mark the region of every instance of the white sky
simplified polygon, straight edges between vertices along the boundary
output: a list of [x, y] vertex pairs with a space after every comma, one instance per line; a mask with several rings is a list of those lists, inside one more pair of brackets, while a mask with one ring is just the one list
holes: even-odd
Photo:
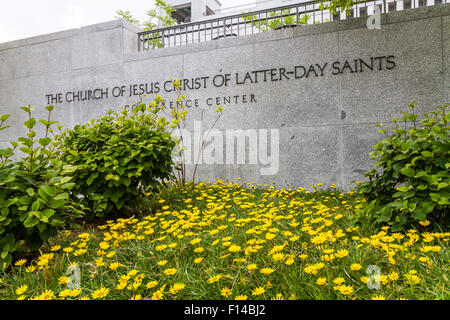
[[[153, 0], [0, 0], [0, 43], [36, 36], [112, 20], [115, 18], [117, 10], [131, 11], [134, 17], [142, 21], [146, 20], [145, 12], [153, 6]], [[224, 8], [242, 4], [254, 3], [256, 0], [220, 0]]]

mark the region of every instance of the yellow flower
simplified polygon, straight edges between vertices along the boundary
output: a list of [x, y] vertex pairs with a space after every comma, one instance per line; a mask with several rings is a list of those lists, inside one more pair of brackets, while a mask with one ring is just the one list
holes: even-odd
[[22, 266], [28, 261], [25, 259], [21, 259], [15, 262], [15, 266]]
[[167, 245], [160, 245], [156, 247], [157, 252], [158, 251], [162, 251], [166, 249], [167, 247]]
[[129, 271], [127, 274], [128, 276], [133, 277], [138, 273], [138, 270], [134, 270], [136, 269]]
[[345, 279], [341, 277], [338, 277], [334, 279], [333, 282], [338, 285], [343, 284], [341, 283], [345, 282]]
[[95, 260], [95, 262], [96, 266], [98, 267], [105, 266], [105, 264], [102, 257]]
[[149, 289], [150, 289], [158, 285], [158, 282], [156, 281], [149, 281], [151, 282], [147, 283], [146, 288]]
[[59, 297], [65, 298], [71, 295], [71, 290], [69, 289], [65, 289], [63, 290], [59, 293]]
[[270, 268], [262, 268], [260, 271], [261, 273], [265, 275], [269, 275], [275, 271], [274, 269]]
[[413, 274], [409, 274], [405, 275], [405, 278], [409, 284], [413, 285], [417, 284], [421, 282], [421, 280], [417, 275]]
[[194, 259], [194, 263], [198, 264], [202, 262], [203, 260], [203, 258], [201, 257], [197, 257], [199, 258]]
[[385, 297], [382, 295], [376, 295], [372, 297], [371, 296], [371, 300], [385, 300]]
[[27, 291], [28, 287], [27, 285], [23, 285], [21, 286], [16, 289], [16, 293], [17, 295], [21, 295]]
[[230, 288], [226, 287], [221, 290], [221, 295], [225, 297], [229, 297], [231, 294], [232, 293]]
[[271, 240], [275, 238], [276, 236], [275, 234], [271, 233], [267, 233], [265, 236], [265, 237], [267, 240]]
[[325, 285], [327, 281], [327, 279], [323, 277], [319, 277], [316, 281], [316, 284], [321, 285]]
[[344, 249], [340, 249], [342, 250], [338, 250], [336, 254], [336, 257], [341, 258], [345, 257], [349, 254], [348, 250]]
[[49, 262], [49, 260], [47, 259], [39, 259], [37, 263], [37, 264], [41, 269], [45, 267], [46, 267]]
[[252, 271], [256, 269], [257, 269], [257, 265], [255, 264], [249, 264], [248, 266], [247, 264], [247, 269], [248, 271]]
[[64, 285], [66, 285], [68, 283], [69, 279], [67, 276], [62, 276], [58, 278], [58, 280], [59, 284]]
[[392, 272], [389, 274], [388, 275], [389, 280], [394, 281], [398, 280], [399, 278], [399, 276], [397, 272]]
[[114, 262], [110, 264], [109, 267], [110, 269], [114, 271], [115, 270], [117, 270], [121, 265], [122, 267], [122, 264], [118, 262]]
[[111, 246], [106, 242], [100, 242], [99, 245], [102, 250], [106, 250]]
[[152, 300], [162, 300], [163, 298], [165, 285], [163, 286], [158, 290], [152, 294]]
[[235, 300], [247, 300], [248, 299], [247, 295], [239, 295], [235, 297]]
[[206, 281], [209, 283], [213, 283], [219, 281], [222, 277], [222, 276], [220, 273], [219, 275], [213, 276], [212, 276]]
[[95, 299], [103, 298], [107, 296], [109, 292], [109, 289], [102, 287], [100, 289], [96, 290], [92, 293], [92, 298]]
[[59, 245], [55, 245], [51, 247], [51, 251], [59, 251], [61, 248], [61, 246]]
[[361, 269], [363, 267], [359, 264], [355, 263], [351, 265], [350, 268], [351, 270], [356, 271]]
[[159, 261], [157, 264], [160, 266], [164, 266], [169, 262], [166, 260], [161, 260], [163, 261]]
[[203, 247], [199, 247], [195, 249], [194, 250], [195, 253], [200, 253], [204, 251], [204, 248]]
[[288, 265], [292, 265], [294, 263], [294, 259], [292, 257], [288, 257], [290, 258], [286, 259], [285, 264]]
[[185, 288], [185, 284], [183, 283], [175, 283], [170, 289], [169, 291], [173, 294], [177, 294], [180, 291]]
[[37, 300], [52, 300], [54, 296], [54, 294], [52, 290], [47, 290], [45, 291], [40, 295], [35, 298]]
[[120, 280], [119, 284], [116, 285], [116, 290], [124, 290], [127, 286], [127, 281], [125, 280]]
[[71, 298], [72, 297], [76, 297], [80, 294], [82, 290], [80, 289], [72, 289], [70, 293]]
[[28, 273], [31, 273], [35, 271], [36, 269], [36, 267], [34, 266], [30, 266], [28, 267], [24, 270]]
[[430, 223], [430, 221], [426, 220], [424, 221], [419, 221], [419, 223], [423, 226], [428, 226]]
[[177, 269], [175, 268], [168, 268], [170, 269], [166, 269], [164, 272], [164, 274], [169, 275], [174, 275], [177, 271]]
[[261, 295], [264, 294], [265, 290], [263, 287], [259, 287], [255, 288], [252, 292], [252, 295], [255, 296]]
[[339, 292], [342, 294], [347, 295], [351, 294], [354, 290], [352, 286], [350, 286], [342, 285], [338, 287]]
[[233, 244], [233, 245], [230, 246], [228, 250], [231, 252], [237, 252], [241, 251], [241, 247]]
[[284, 259], [285, 255], [283, 253], [279, 252], [277, 254], [276, 252], [273, 256], [272, 254], [272, 258], [276, 261], [280, 261]]

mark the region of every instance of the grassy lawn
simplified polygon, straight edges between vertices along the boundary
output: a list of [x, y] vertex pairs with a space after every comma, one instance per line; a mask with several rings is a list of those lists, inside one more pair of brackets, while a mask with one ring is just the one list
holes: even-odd
[[[275, 299], [450, 299], [450, 288], [447, 276], [449, 265], [448, 242], [450, 234], [447, 230], [429, 230], [425, 223], [403, 233], [391, 233], [388, 227], [378, 228], [354, 225], [355, 210], [365, 204], [355, 200], [355, 195], [351, 192], [345, 194], [331, 188], [324, 192], [316, 185], [317, 192], [309, 192], [302, 189], [278, 189], [248, 184], [240, 185], [219, 181], [214, 184], [199, 184], [181, 189], [172, 187], [156, 198], [145, 199], [141, 207], [152, 208], [153, 212], [105, 222], [102, 226], [87, 225], [80, 231], [65, 231], [52, 240], [51, 246], [43, 248], [39, 257], [32, 261], [19, 260], [8, 272], [0, 272], [0, 296], [4, 299]], [[79, 289], [72, 288], [78, 269], [80, 273]], [[67, 273], [69, 267], [74, 274]]]

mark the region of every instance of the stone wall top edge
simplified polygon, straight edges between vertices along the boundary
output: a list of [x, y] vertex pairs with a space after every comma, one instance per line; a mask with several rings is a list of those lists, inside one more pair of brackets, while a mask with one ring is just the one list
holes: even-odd
[[136, 33], [140, 31], [140, 29], [128, 22], [122, 19], [116, 19], [111, 21], [75, 28], [42, 35], [7, 42], [3, 43], [0, 43], [0, 51], [42, 43], [69, 38], [80, 35], [109, 30], [119, 28], [125, 28]]

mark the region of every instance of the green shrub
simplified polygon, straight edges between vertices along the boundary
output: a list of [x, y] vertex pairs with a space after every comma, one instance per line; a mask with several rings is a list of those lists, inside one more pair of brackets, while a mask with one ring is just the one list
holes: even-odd
[[[55, 235], [59, 229], [74, 226], [72, 218], [81, 216], [83, 212], [69, 200], [68, 190], [73, 186], [69, 175], [77, 169], [73, 166], [64, 166], [58, 159], [56, 152], [58, 142], [49, 136], [53, 130], [51, 128], [56, 122], [50, 120], [50, 115], [53, 107], [48, 105], [48, 120], [39, 120], [45, 127], [45, 136], [37, 140], [35, 127], [37, 122], [32, 116], [32, 111], [30, 107], [20, 108], [28, 114], [28, 120], [23, 124], [28, 130], [27, 136], [19, 138], [17, 142], [11, 142], [12, 148], [0, 149], [0, 266], [11, 264], [12, 254], [16, 250], [22, 239], [30, 251], [36, 250], [51, 236]], [[1, 115], [0, 130], [6, 129], [4, 123], [10, 115]], [[24, 156], [13, 160], [18, 147]]]
[[386, 138], [374, 146], [375, 151], [371, 153], [371, 159], [376, 159], [375, 168], [365, 173], [369, 180], [361, 184], [358, 188], [362, 195], [368, 202], [367, 206], [363, 209], [362, 214], [376, 222], [391, 225], [393, 230], [399, 230], [403, 227], [415, 222], [427, 220], [446, 224], [448, 222], [446, 214], [449, 210], [450, 188], [450, 165], [449, 114], [445, 112], [449, 104], [435, 108], [438, 110], [425, 115], [425, 119], [417, 123], [417, 116], [414, 112], [415, 104], [411, 103], [409, 107], [412, 112], [402, 112], [404, 125], [399, 125], [397, 119], [392, 120], [396, 125], [389, 135], [383, 127], [380, 132], [386, 134]]
[[111, 111], [105, 116], [82, 125], [76, 125], [74, 129], [65, 131], [60, 138], [63, 142], [62, 147], [62, 159], [64, 163], [77, 166], [78, 170], [73, 175], [75, 185], [72, 191], [73, 200], [78, 200], [92, 210], [90, 217], [103, 217], [126, 206], [130, 207], [134, 206], [139, 195], [149, 188], [158, 188], [164, 180], [173, 178], [174, 163], [172, 159], [172, 151], [176, 143], [167, 129], [169, 123], [163, 118], [156, 116], [161, 108], [160, 104], [163, 100], [159, 97], [157, 102], [152, 102], [149, 107], [141, 103], [131, 111], [125, 107], [119, 114]]

